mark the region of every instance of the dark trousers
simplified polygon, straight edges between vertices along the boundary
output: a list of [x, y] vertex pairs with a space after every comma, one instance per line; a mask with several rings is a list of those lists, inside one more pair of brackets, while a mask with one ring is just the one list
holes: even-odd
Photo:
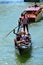
[[28, 24], [23, 24], [24, 32], [25, 30], [25, 26], [28, 32]]
[[19, 24], [17, 32], [19, 32], [20, 25]]
[[21, 24], [19, 21], [18, 27], [18, 31], [16, 32], [20, 32], [19, 31]]

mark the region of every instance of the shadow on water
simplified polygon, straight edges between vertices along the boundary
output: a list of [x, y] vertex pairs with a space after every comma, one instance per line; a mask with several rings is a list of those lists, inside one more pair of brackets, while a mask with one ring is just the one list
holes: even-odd
[[15, 52], [17, 59], [17, 61], [18, 59], [20, 63], [24, 63], [29, 59], [31, 58], [32, 50], [32, 46], [30, 50], [28, 50], [30, 51], [21, 55], [16, 52]]

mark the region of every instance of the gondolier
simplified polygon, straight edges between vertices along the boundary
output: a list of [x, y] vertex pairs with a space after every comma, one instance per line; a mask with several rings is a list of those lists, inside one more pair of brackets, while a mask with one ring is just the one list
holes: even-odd
[[25, 26], [28, 32], [28, 18], [26, 14], [25, 13], [22, 23], [23, 21], [23, 27], [25, 32]]

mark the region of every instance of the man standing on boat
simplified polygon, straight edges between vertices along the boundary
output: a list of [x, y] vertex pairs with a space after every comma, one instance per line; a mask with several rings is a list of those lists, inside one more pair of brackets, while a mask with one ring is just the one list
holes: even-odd
[[28, 19], [27, 14], [25, 14], [23, 20], [22, 21], [24, 30], [25, 32], [25, 26], [28, 32]]
[[17, 33], [19, 30], [20, 26], [22, 26], [22, 21], [24, 17], [24, 15], [22, 13], [21, 16], [18, 21], [18, 29]]

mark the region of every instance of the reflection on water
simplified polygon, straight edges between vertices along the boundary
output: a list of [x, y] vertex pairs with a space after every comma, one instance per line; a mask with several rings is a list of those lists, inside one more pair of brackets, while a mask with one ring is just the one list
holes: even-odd
[[31, 58], [32, 50], [32, 46], [31, 49], [26, 53], [19, 55], [21, 54], [17, 53], [16, 49], [15, 51], [15, 55], [16, 55], [18, 60], [20, 63], [24, 63], [28, 61], [26, 60], [29, 60]]
[[17, 58], [18, 59], [20, 63], [24, 63], [32, 56], [28, 54], [22, 55], [20, 55], [16, 54]]

